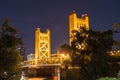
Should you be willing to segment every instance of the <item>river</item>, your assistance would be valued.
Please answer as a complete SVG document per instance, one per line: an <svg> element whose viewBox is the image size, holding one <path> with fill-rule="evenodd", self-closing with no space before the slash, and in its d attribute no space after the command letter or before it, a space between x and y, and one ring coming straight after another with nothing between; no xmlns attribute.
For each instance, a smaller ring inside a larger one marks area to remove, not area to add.
<svg viewBox="0 0 120 80"><path fill-rule="evenodd" d="M22 76L20 80L45 80L47 78L29 78Z"/></svg>
<svg viewBox="0 0 120 80"><path fill-rule="evenodd" d="M26 78L28 77L20 79L21 80L45 80L47 78Z"/></svg>
<svg viewBox="0 0 120 80"><path fill-rule="evenodd" d="M44 80L46 78L30 78L27 80Z"/></svg>

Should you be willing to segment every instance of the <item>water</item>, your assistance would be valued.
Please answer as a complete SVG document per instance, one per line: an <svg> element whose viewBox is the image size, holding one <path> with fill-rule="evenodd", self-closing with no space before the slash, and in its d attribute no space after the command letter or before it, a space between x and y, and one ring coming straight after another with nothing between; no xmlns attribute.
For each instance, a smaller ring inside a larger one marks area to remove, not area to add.
<svg viewBox="0 0 120 80"><path fill-rule="evenodd" d="M21 79L19 80L45 80L45 78L33 78L21 77Z"/></svg>
<svg viewBox="0 0 120 80"><path fill-rule="evenodd" d="M44 80L46 78L30 78L27 80Z"/></svg>

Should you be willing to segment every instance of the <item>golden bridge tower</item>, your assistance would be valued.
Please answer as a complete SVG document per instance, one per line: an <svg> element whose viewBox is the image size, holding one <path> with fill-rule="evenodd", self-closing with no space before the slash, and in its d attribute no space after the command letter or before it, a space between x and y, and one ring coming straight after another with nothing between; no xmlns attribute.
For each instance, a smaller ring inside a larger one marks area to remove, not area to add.
<svg viewBox="0 0 120 80"><path fill-rule="evenodd" d="M35 32L35 59L36 65L39 63L44 63L48 62L48 61L50 58L51 51L50 46L50 30L47 29L45 33L42 33L40 30L40 28L37 28Z"/></svg>
<svg viewBox="0 0 120 80"><path fill-rule="evenodd" d="M73 29L74 30L78 30L82 27L86 27L86 29L89 29L89 19L87 15L88 14L82 14L82 17L80 18L78 18L76 12L74 10L71 14L70 12L69 19L69 36L70 38L72 34ZM69 44L71 44L71 40L72 42L71 37L69 40Z"/></svg>

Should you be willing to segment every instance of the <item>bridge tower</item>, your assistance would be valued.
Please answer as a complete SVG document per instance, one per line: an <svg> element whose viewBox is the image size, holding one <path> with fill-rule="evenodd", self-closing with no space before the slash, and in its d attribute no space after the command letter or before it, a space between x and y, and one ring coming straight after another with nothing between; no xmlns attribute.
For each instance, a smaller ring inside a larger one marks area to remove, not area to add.
<svg viewBox="0 0 120 80"><path fill-rule="evenodd" d="M42 33L40 30L40 28L37 28L35 32L35 61L36 65L39 63L44 63L48 62L48 61L50 58L51 51L50 46L50 31L48 28L45 33Z"/></svg>
<svg viewBox="0 0 120 80"><path fill-rule="evenodd" d="M70 12L69 19L69 36L70 40L69 38L69 43L70 45L72 40L71 39L72 31L74 30L78 30L82 27L86 27L84 28L89 29L89 19L87 15L88 14L82 14L82 17L80 18L78 18L76 12L74 10L71 14Z"/></svg>

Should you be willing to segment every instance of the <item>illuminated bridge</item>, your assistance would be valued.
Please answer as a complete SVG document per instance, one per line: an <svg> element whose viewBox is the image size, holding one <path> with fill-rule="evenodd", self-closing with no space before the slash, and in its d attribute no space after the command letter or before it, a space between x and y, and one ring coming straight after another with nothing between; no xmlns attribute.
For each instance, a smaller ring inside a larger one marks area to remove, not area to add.
<svg viewBox="0 0 120 80"><path fill-rule="evenodd" d="M23 72L24 71L27 77L51 77L55 76L59 78L58 80L60 79L60 72L64 72L62 71L64 70L60 71L60 68L63 68L62 63L63 65L63 61L69 59L69 56L67 55L56 53L57 54L52 54L50 59L47 59L47 61L42 61L41 59L37 59L37 61L34 57L34 54L32 54L28 55L28 59L21 64L21 68Z"/></svg>

